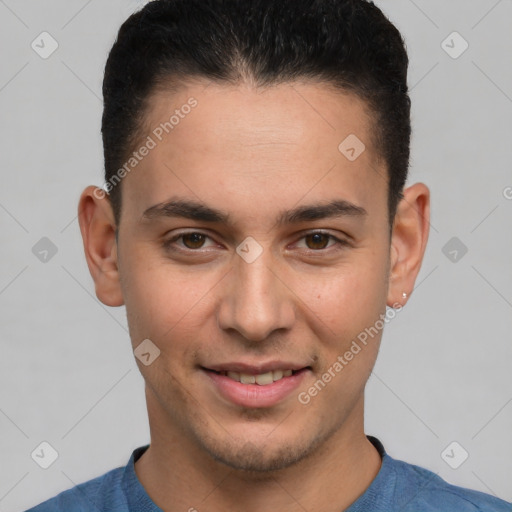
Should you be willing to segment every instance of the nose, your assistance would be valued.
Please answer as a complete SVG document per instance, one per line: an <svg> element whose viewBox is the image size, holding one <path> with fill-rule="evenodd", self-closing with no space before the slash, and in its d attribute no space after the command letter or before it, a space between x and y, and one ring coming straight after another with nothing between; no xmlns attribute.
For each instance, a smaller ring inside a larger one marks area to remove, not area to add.
<svg viewBox="0 0 512 512"><path fill-rule="evenodd" d="M266 340L273 331L280 329L290 329L295 321L294 295L292 290L287 286L285 277L268 250L264 250L262 254L254 261L250 262L245 261L242 257L235 255L232 270L227 276L227 281L222 289L222 297L218 312L218 326L225 330L236 330L247 340L255 342Z"/></svg>

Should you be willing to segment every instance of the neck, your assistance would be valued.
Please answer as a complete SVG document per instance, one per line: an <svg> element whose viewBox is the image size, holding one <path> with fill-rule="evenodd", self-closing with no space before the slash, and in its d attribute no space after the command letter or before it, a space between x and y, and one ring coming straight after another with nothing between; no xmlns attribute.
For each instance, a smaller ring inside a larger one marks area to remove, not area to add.
<svg viewBox="0 0 512 512"><path fill-rule="evenodd" d="M311 511L338 512L347 508L367 489L380 470L381 458L377 450L365 436L363 424L364 396L342 426L310 456L291 466L281 470L263 473L241 471L227 466L215 460L184 433L168 422L159 408L148 400L148 407L151 429L151 445L135 465L135 471L139 480L154 503L165 512L202 511L217 512L240 509L241 502L245 512L260 512L277 509L283 512Z"/></svg>

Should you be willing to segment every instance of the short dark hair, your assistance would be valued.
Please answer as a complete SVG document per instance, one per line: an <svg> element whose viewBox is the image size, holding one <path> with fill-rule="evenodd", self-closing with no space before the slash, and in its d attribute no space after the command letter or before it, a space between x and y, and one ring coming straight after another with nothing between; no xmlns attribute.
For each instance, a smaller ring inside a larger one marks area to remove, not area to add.
<svg viewBox="0 0 512 512"><path fill-rule="evenodd" d="M112 183L112 178L129 158L139 141L147 135L145 123L148 99L157 89L189 79L202 78L222 83L235 84L249 81L256 86L268 86L304 79L328 84L344 92L352 92L365 101L373 118L372 138L379 157L385 162L387 170L389 219L391 228L408 174L411 135L410 102L407 84L408 57L405 44L399 31L373 2L365 0L153 0L123 23L107 59L103 84L104 106L102 124L106 182ZM121 182L109 192L117 226L121 216Z"/></svg>

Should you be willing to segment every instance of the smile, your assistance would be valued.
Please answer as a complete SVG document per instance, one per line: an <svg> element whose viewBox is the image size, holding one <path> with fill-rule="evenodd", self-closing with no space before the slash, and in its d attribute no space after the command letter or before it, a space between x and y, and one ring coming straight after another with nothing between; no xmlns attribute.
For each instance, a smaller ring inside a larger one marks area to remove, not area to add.
<svg viewBox="0 0 512 512"><path fill-rule="evenodd" d="M238 365L237 369L232 368L216 369L202 368L203 373L208 379L209 387L217 396L227 400L230 404L246 408L266 408L275 406L296 392L307 376L311 374L311 367L305 367L287 368L285 364L280 368L276 364L273 369L265 368L242 368Z"/></svg>
<svg viewBox="0 0 512 512"><path fill-rule="evenodd" d="M284 370L276 370L254 375L255 374L241 373L242 372L229 371L217 372L221 375L226 376L235 381L245 384L257 384L263 386L268 385L280 380L285 377L289 377L293 374L293 370L289 369Z"/></svg>

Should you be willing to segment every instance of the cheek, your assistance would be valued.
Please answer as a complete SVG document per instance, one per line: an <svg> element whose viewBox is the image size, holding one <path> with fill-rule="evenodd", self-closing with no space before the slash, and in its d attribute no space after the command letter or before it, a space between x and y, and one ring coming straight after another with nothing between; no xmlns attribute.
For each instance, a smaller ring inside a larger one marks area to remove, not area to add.
<svg viewBox="0 0 512 512"><path fill-rule="evenodd" d="M134 345L146 338L153 340L162 350L171 351L175 345L185 345L198 331L208 316L212 293L219 278L213 275L207 276L182 271L160 259L156 260L154 255L133 252L124 261L121 269L123 291L131 337Z"/></svg>
<svg viewBox="0 0 512 512"><path fill-rule="evenodd" d="M304 303L303 313L319 325L323 324L325 332L329 338L337 340L342 339L346 340L374 322L385 309L385 305L387 294L386 261L382 254L360 251L350 262L324 274L304 274L294 278L293 288L300 299L299 303Z"/></svg>
<svg viewBox="0 0 512 512"><path fill-rule="evenodd" d="M162 266L152 262L151 255L146 252L137 250L135 244L123 252L120 264L121 285L126 308L127 316L132 342L136 346L140 339L148 338L152 340L157 338L163 327L162 322L170 320L165 317L175 310L173 289L170 285L166 285L166 280L162 278ZM126 246L131 245L126 242Z"/></svg>

